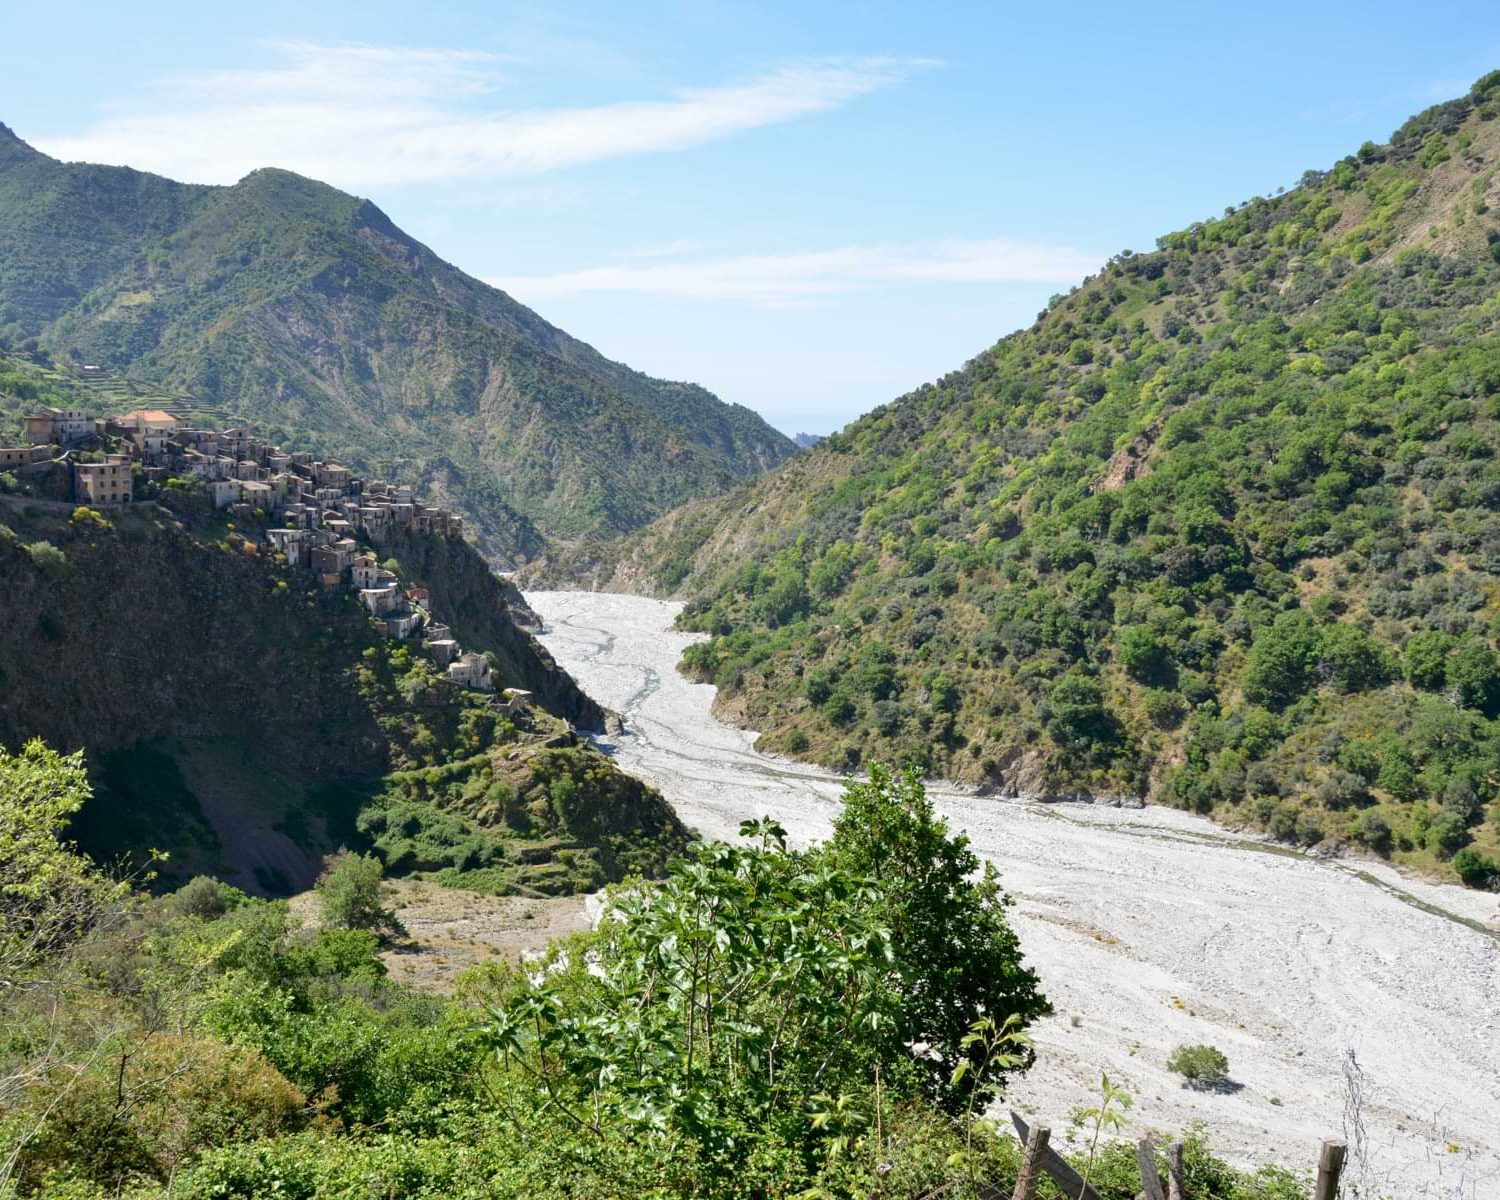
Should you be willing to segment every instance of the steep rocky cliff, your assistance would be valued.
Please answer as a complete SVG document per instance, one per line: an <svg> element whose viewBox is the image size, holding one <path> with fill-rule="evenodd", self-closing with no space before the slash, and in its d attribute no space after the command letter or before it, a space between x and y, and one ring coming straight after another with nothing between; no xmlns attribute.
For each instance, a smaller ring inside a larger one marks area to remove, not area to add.
<svg viewBox="0 0 1500 1200"><path fill-rule="evenodd" d="M417 647L389 642L347 593L320 594L224 523L189 527L162 510L142 505L109 515L8 502L0 510L0 563L5 619L0 626L0 744L40 737L59 749L86 751L97 792L74 832L96 857L140 861L149 847L171 853L160 870L166 883L205 871L266 893L310 885L325 852L342 844L368 844L397 858L394 868L457 872L491 890L561 891L660 866L686 835L660 796L572 737L567 721L599 722L601 711L506 614L505 589L463 542L408 537L398 551L432 581L437 612L452 597L465 644L496 654L501 684L533 691L539 708L531 715L506 715L485 696L452 686Z"/></svg>

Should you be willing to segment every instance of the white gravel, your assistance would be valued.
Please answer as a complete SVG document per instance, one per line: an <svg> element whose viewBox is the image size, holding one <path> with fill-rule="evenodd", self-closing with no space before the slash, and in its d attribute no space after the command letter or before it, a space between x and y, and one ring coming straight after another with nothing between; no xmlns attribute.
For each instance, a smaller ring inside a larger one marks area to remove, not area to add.
<svg viewBox="0 0 1500 1200"><path fill-rule="evenodd" d="M1130 1130L1179 1131L1202 1120L1219 1152L1244 1163L1272 1160L1310 1170L1322 1137L1347 1136L1360 1196L1500 1198L1500 923L1495 896L1408 879L1380 864L1328 862L1278 850L1176 810L1037 804L975 797L939 787L931 790L939 806L997 868L1018 904L1012 914L1030 964L1039 972L1057 1014L1035 1028L1039 1063L1009 1094L1010 1104L1050 1121L1060 1137L1074 1108L1090 1103L1103 1071L1134 1095ZM689 683L674 668L691 637L670 629L680 605L642 598L598 593L543 592L526 596L548 627L542 641L594 698L625 716L626 734L600 742L624 768L658 785L687 823L707 837L734 837L743 818L772 814L802 843L826 835L842 784L831 774L754 751L755 737L710 716L713 687ZM1227 1053L1237 1091L1205 1093L1184 1089L1162 1064L1181 1042L1212 1042ZM1346 1056L1352 1052L1364 1079L1362 1151L1346 1116Z"/></svg>

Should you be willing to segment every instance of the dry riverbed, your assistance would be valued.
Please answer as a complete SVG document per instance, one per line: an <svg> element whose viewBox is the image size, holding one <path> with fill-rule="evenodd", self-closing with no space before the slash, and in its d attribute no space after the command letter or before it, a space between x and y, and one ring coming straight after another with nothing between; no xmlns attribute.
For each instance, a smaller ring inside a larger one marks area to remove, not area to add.
<svg viewBox="0 0 1500 1200"><path fill-rule="evenodd" d="M1037 1026L1038 1065L1012 1089L1009 1102L1065 1131L1071 1111L1090 1103L1103 1071L1134 1095L1130 1129L1176 1131L1203 1120L1220 1152L1243 1162L1278 1160L1301 1170L1312 1166L1322 1137L1348 1136L1359 1195L1479 1200L1500 1195L1500 924L1495 896L1408 879L1379 863L1322 861L1263 844L1182 812L1004 801L935 788L935 802L997 868L1017 904L1012 916L1030 964L1039 972L1057 1014ZM755 736L711 717L712 687L686 682L674 668L691 637L671 630L679 605L641 598L595 593L533 592L526 597L547 625L544 644L596 700L625 715L626 732L600 743L627 770L658 785L686 822L707 837L733 837L744 818L771 813L803 844L827 834L841 783L826 772L754 751ZM1185 1042L1212 1042L1229 1056L1234 1089L1206 1094L1185 1089L1163 1065L1173 1046ZM1362 1097L1360 1138L1346 1112L1352 1076Z"/></svg>

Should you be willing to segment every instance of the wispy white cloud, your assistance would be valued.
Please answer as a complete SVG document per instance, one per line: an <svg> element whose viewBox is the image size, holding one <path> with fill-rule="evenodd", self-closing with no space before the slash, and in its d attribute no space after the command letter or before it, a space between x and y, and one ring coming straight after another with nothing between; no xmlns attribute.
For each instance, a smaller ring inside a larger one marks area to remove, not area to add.
<svg viewBox="0 0 1500 1200"><path fill-rule="evenodd" d="M637 293L671 297L740 300L763 305L807 305L834 296L897 283L1072 283L1098 268L1103 257L1072 247L1005 238L990 239L960 239L844 247L803 253L740 256L642 264L612 264L555 274L498 278L489 281L529 303L582 293Z"/></svg>
<svg viewBox="0 0 1500 1200"><path fill-rule="evenodd" d="M518 108L503 105L505 58L476 51L368 46L325 46L299 42L275 44L276 65L187 75L159 82L78 134L36 137L38 148L63 159L127 164L197 182L231 182L258 166L280 166L349 186L535 174L625 156L683 150L758 128L837 108L867 93L892 85L926 64L920 60L887 58L830 59L783 64L745 81L673 91L663 98L574 107Z"/></svg>
<svg viewBox="0 0 1500 1200"><path fill-rule="evenodd" d="M627 259L656 259L674 257L695 252L702 247L695 239L681 238L659 243L616 251L616 257Z"/></svg>

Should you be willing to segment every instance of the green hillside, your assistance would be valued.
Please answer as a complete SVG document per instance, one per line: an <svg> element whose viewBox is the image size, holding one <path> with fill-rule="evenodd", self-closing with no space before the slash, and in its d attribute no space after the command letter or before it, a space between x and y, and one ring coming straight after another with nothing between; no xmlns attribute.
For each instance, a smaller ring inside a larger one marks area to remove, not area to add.
<svg viewBox="0 0 1500 1200"><path fill-rule="evenodd" d="M262 893L281 894L310 887L325 855L343 845L374 849L394 874L421 872L447 883L503 894L550 894L594 887L629 873L660 871L687 836L662 798L570 733L569 723L601 725L603 713L506 613L516 593L493 576L473 549L456 538L411 535L395 550L430 573L433 601L470 648L492 653L500 686L532 691L538 707L524 716L499 712L485 695L458 688L419 648L389 641L349 593L320 594L224 519L137 505L106 516L13 499L0 504L0 577L6 581L6 624L0 632L0 747L19 747L32 737L86 756L96 794L75 821L74 835L100 862L142 862L152 848L170 853L158 874L165 885L205 873Z"/></svg>
<svg viewBox="0 0 1500 1200"><path fill-rule="evenodd" d="M536 555L548 539L622 533L692 498L718 493L788 458L796 447L747 408L725 404L695 385L656 380L607 359L493 288L465 275L404 234L374 204L282 170L260 170L228 188L189 186L124 168L60 163L36 152L0 125L0 337L15 347L36 344L59 362L81 361L145 379L261 425L289 447L318 449L367 470L416 482L467 512L486 552L500 560Z"/></svg>
<svg viewBox="0 0 1500 1200"><path fill-rule="evenodd" d="M774 749L843 767L893 758L1008 793L1142 795L1262 827L1303 845L1349 843L1486 882L1500 837L1500 656L1500 120L1500 72L1461 99L1436 106L1283 194L1257 198L1160 240L1155 252L1120 255L1036 320L948 376L892 403L741 491L675 512L622 547L576 556L573 567L599 583L672 590L691 599L684 624L714 635L686 659Z"/></svg>

